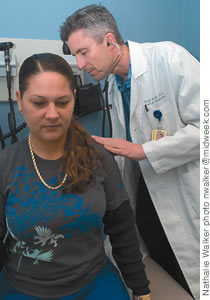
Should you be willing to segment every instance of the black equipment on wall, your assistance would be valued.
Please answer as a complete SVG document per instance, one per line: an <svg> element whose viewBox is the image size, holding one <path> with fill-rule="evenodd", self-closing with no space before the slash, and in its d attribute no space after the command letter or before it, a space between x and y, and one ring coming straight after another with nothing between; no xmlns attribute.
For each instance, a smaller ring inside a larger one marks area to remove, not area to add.
<svg viewBox="0 0 210 300"><path fill-rule="evenodd" d="M11 42L2 42L4 43L0 43L0 51L4 51L5 62L6 72L7 83L8 95L9 104L10 108L10 112L8 114L8 123L10 132L4 134L3 135L2 130L0 125L0 140L2 149L6 148L5 147L5 143L4 140L10 137L11 137L11 144L15 143L18 140L16 134L26 127L26 123L24 121L20 126L16 127L16 121L14 109L14 105L13 101L11 97L11 73L10 56L9 49L13 47L14 44Z"/></svg>
<svg viewBox="0 0 210 300"><path fill-rule="evenodd" d="M103 109L103 105L102 100L100 93L100 89L99 85L88 84L86 85L82 85L79 87L77 87L76 99L75 104L74 115L75 113L76 118L80 118L83 116Z"/></svg>
<svg viewBox="0 0 210 300"><path fill-rule="evenodd" d="M103 111L102 128L102 136L105 137L105 133L106 113L107 113L109 125L109 135L111 138L112 134L112 125L111 121L110 110L112 106L108 104L108 81L105 82L104 90L102 91L99 82L97 85L93 85L92 83L84 85L78 86L76 86L76 91L77 89L76 95L74 113L74 114L77 120L78 119L86 115L99 111ZM103 92L105 92L105 100L104 102Z"/></svg>

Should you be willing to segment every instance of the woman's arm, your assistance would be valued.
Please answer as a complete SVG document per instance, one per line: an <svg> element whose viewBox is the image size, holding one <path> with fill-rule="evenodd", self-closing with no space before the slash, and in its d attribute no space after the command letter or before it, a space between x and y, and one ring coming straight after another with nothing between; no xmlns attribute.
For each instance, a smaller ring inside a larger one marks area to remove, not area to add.
<svg viewBox="0 0 210 300"><path fill-rule="evenodd" d="M147 279L142 260L142 255L139 248L139 244L137 238L135 226L135 220L134 215L131 208L129 200L125 200L119 207L113 211L107 211L103 219L104 225L104 232L110 237L110 241L112 246L113 256L122 274L124 280L127 286L133 291L134 295L144 295L149 294L149 282Z"/></svg>

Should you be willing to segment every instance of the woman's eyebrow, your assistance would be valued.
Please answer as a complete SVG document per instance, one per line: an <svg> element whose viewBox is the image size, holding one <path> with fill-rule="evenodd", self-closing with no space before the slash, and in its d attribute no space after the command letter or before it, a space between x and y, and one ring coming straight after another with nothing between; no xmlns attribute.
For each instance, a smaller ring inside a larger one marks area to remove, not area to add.
<svg viewBox="0 0 210 300"><path fill-rule="evenodd" d="M42 99L47 99L49 98L41 95L32 94L31 97L36 97ZM71 98L71 96L69 95L66 95L62 96L56 97L56 99L60 99Z"/></svg>

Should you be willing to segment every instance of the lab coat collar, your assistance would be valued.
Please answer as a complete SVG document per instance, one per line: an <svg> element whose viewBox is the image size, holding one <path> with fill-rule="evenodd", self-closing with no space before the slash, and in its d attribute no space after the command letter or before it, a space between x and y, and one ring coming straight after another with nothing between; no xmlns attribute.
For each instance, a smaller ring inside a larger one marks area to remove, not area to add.
<svg viewBox="0 0 210 300"><path fill-rule="evenodd" d="M130 53L130 57L132 68L132 76L136 79L140 76L147 71L147 66L145 54L144 55L143 49L140 43L135 42L131 41L128 41L129 49Z"/></svg>

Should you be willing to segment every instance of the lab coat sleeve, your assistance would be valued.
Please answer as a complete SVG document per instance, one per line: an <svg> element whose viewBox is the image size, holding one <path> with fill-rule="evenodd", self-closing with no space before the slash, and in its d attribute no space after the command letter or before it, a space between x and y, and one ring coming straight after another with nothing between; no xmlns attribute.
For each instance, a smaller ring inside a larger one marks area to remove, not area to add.
<svg viewBox="0 0 210 300"><path fill-rule="evenodd" d="M199 160L200 140L200 79L199 62L183 48L179 46L173 54L169 64L171 82L174 93L172 99L170 101L175 102L176 106L176 111L172 112L171 117L177 119L174 121L180 120L176 123L182 124L182 126L177 126L176 130L173 134L156 141L150 141L143 144L143 148L148 160L157 174L163 174L168 171L191 162ZM169 121L169 127L170 125L170 119Z"/></svg>

